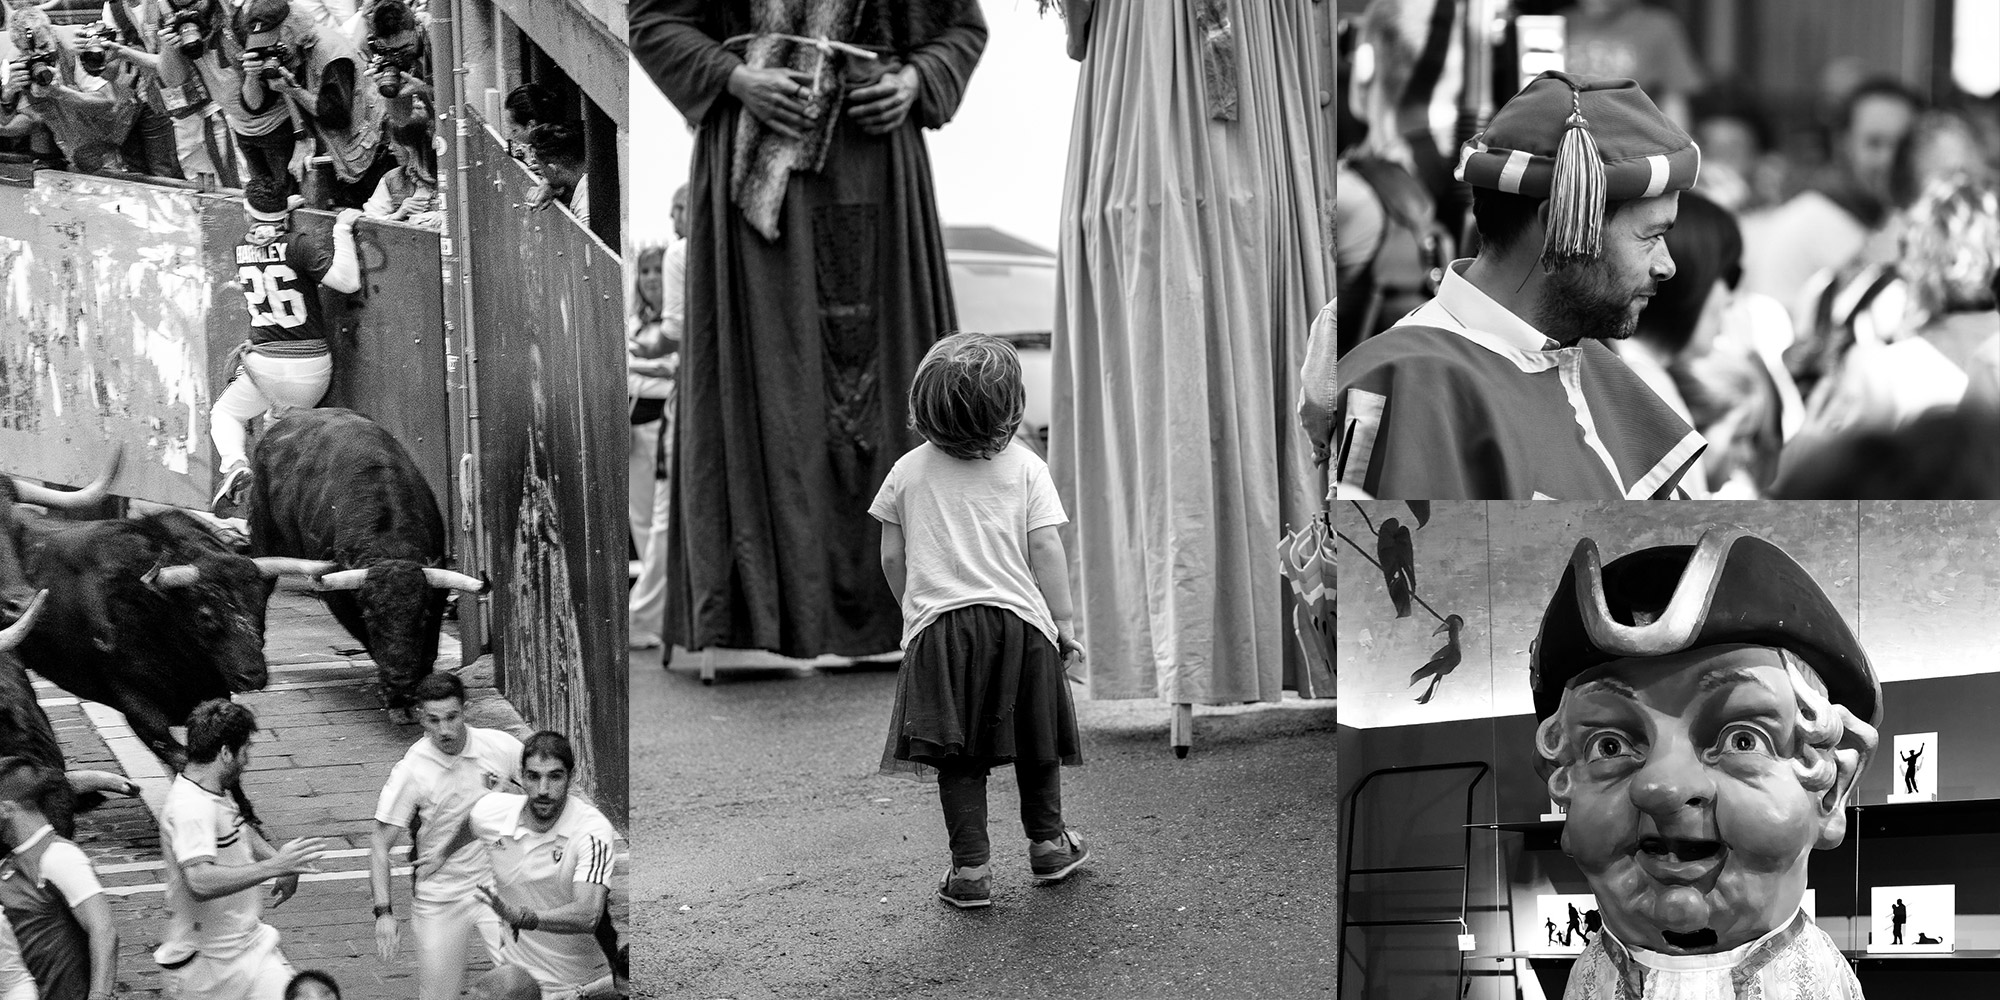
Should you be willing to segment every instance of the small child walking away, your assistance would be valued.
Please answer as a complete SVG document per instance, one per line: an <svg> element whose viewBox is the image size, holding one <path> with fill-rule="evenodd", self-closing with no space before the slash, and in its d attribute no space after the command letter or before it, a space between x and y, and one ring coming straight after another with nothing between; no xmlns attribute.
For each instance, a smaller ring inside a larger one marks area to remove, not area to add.
<svg viewBox="0 0 2000 1000"><path fill-rule="evenodd" d="M1057 529L1068 520L1044 462L1014 437L1026 406L1020 363L1012 345L989 336L961 332L938 341L919 364L909 395L910 422L927 441L897 461L870 509L882 523L881 566L904 611L903 659L882 771L923 778L935 773L952 855L937 897L961 909L991 906L986 784L991 768L1014 764L1032 876L1040 884L1063 881L1090 857L1084 839L1065 828L1061 808L1060 767L1082 763L1073 702L1066 683L1064 661L1084 654L1074 635L1067 560Z"/></svg>

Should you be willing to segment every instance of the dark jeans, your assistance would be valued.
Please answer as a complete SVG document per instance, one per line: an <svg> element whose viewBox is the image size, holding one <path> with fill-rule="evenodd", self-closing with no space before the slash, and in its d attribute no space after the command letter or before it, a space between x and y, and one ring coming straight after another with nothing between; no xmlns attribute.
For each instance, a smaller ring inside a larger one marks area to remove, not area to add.
<svg viewBox="0 0 2000 1000"><path fill-rule="evenodd" d="M139 111L121 151L129 172L165 178L185 179L180 160L173 119L143 101L138 104Z"/></svg>
<svg viewBox="0 0 2000 1000"><path fill-rule="evenodd" d="M974 867L988 863L991 851L987 830L987 806L986 787L989 768L983 765L948 765L940 768L938 787L955 867ZM1021 805L1021 817L1025 833L1031 841L1046 841L1061 838L1065 829L1061 814L1059 762L1018 762L1014 764Z"/></svg>
<svg viewBox="0 0 2000 1000"><path fill-rule="evenodd" d="M289 173L289 165L295 145L294 135L289 129L282 126L268 135L259 136L236 134L238 146L247 164L248 174L244 181L259 178L276 181L288 194L297 193L297 184Z"/></svg>

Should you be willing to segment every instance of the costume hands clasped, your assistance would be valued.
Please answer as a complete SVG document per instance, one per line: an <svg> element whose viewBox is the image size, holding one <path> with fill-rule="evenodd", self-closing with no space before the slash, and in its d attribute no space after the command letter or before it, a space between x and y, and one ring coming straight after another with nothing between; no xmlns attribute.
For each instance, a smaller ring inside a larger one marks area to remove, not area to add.
<svg viewBox="0 0 2000 1000"><path fill-rule="evenodd" d="M874 83L850 92L849 114L868 134L879 135L893 131L902 125L915 102L919 88L920 78L914 66L905 66L894 72L885 74Z"/></svg>
<svg viewBox="0 0 2000 1000"><path fill-rule="evenodd" d="M811 95L812 77L802 72L780 68L754 68L747 66L738 66L729 79L728 89L762 124L787 138L798 139L811 127L811 118L807 111L807 103Z"/></svg>

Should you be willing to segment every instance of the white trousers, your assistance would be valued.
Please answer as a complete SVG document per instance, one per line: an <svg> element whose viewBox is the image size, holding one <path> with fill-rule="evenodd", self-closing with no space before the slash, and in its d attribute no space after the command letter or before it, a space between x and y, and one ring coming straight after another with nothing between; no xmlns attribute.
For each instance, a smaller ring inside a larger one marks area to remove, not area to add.
<svg viewBox="0 0 2000 1000"><path fill-rule="evenodd" d="M502 926L496 913L476 894L441 902L412 899L410 927L417 958L419 978L418 1000L458 1000L465 980L468 947L476 934L491 960L498 965Z"/></svg>
<svg viewBox="0 0 2000 1000"><path fill-rule="evenodd" d="M629 635L636 637L647 634L658 636L663 632L666 597L665 566L671 491L670 480L656 478L661 437L665 435L665 474L670 476L674 441L674 416L671 408L659 421L630 427L628 511L634 547L640 555L640 573L630 592L628 604Z"/></svg>
<svg viewBox="0 0 2000 1000"><path fill-rule="evenodd" d="M298 358L272 357L246 352L243 356L243 372L233 379L217 398L211 414L211 436L219 461L218 470L227 473L233 466L247 463L248 421L267 412L275 404L293 407L313 407L323 398L330 383L333 360L328 356Z"/></svg>
<svg viewBox="0 0 2000 1000"><path fill-rule="evenodd" d="M178 969L167 970L168 995L175 1000L282 1000L294 970L279 950L279 931L266 925L261 927L254 944L230 958L216 958L199 954Z"/></svg>

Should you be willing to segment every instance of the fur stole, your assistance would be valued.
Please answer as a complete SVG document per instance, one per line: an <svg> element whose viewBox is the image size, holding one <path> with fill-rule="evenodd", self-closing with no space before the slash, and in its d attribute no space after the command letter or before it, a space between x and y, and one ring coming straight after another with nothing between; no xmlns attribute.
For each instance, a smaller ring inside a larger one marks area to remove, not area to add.
<svg viewBox="0 0 2000 1000"><path fill-rule="evenodd" d="M822 167L849 90L866 85L901 66L900 55L935 39L955 22L965 6L978 0L750 0L753 34L744 53L745 63L754 68L783 67L812 76L808 110L814 126L799 139L790 139L768 129L748 112L738 116L733 142L731 196L753 228L769 242L780 236L778 223L789 178L794 171L818 172ZM776 35L831 39L887 53L878 59L864 59Z"/></svg>

